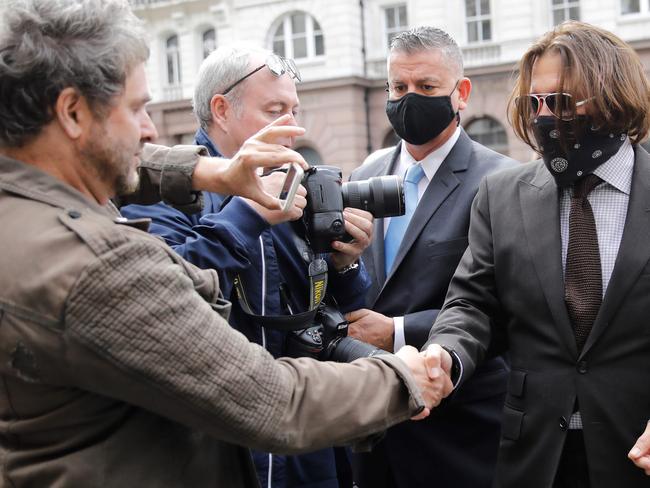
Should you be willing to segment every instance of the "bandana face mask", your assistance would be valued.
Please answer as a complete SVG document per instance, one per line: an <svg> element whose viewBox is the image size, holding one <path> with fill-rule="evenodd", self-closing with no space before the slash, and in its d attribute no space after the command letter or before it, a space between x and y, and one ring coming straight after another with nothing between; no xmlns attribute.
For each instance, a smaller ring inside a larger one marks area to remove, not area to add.
<svg viewBox="0 0 650 488"><path fill-rule="evenodd" d="M616 154L627 137L626 133L616 133L604 132L593 128L589 116L577 116L574 121L561 120L553 116L538 116L533 123L534 134L546 167L553 177L559 187L568 187L581 178L591 173L599 166Z"/></svg>

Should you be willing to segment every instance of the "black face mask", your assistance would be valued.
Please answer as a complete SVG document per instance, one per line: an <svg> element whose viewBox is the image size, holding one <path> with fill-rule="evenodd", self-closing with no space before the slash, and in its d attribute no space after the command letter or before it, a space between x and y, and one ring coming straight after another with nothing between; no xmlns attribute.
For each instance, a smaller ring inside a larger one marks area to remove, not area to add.
<svg viewBox="0 0 650 488"><path fill-rule="evenodd" d="M393 128L399 137L413 145L422 145L433 139L446 129L454 118L458 116L458 112L454 112L451 101L451 95L456 88L458 81L449 96L426 96L411 92L396 100L386 102L386 113Z"/></svg>
<svg viewBox="0 0 650 488"><path fill-rule="evenodd" d="M616 154L626 138L626 134L603 132L593 128L589 116L578 116L575 121L562 121L553 116L538 116L533 123L535 137L542 155L545 165L559 187L568 187L581 178L591 173L599 166Z"/></svg>

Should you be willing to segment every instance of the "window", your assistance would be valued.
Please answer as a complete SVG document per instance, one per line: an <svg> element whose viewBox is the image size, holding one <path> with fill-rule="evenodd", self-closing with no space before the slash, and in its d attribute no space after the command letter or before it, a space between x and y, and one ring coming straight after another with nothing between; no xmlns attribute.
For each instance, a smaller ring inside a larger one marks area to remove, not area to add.
<svg viewBox="0 0 650 488"><path fill-rule="evenodd" d="M621 0L621 11L622 15L635 13L640 13L641 9L640 0Z"/></svg>
<svg viewBox="0 0 650 488"><path fill-rule="evenodd" d="M178 36L176 35L172 35L166 39L166 43L165 45L166 49L167 81L168 85L180 85L181 81L181 71L179 43Z"/></svg>
<svg viewBox="0 0 650 488"><path fill-rule="evenodd" d="M216 34L215 29L211 28L204 31L202 35L202 58L205 59L216 47Z"/></svg>
<svg viewBox="0 0 650 488"><path fill-rule="evenodd" d="M469 43L488 41L492 39L491 31L490 8L490 0L465 0L467 31L467 38Z"/></svg>
<svg viewBox="0 0 650 488"><path fill-rule="evenodd" d="M322 157L320 155L316 150L312 148L307 146L299 147L295 151L302 155L306 162L311 166L318 165L322 165L323 163Z"/></svg>
<svg viewBox="0 0 650 488"><path fill-rule="evenodd" d="M389 48L392 40L398 34L407 30L408 28L406 5L399 5L397 6L387 7L384 9L385 31L386 47Z"/></svg>
<svg viewBox="0 0 650 488"><path fill-rule="evenodd" d="M473 140L490 148L495 151L506 154L508 150L507 136L503 125L496 120L489 117L481 117L470 122L466 128L466 132Z"/></svg>
<svg viewBox="0 0 650 488"><path fill-rule="evenodd" d="M297 12L285 16L280 22L276 29L272 39L272 51L280 56L297 59L311 58L324 55L324 38L322 30L318 22L311 16L304 12Z"/></svg>
<svg viewBox="0 0 650 488"><path fill-rule="evenodd" d="M553 20L553 25L557 25L568 20L580 20L579 0L552 0L552 5L551 5Z"/></svg>

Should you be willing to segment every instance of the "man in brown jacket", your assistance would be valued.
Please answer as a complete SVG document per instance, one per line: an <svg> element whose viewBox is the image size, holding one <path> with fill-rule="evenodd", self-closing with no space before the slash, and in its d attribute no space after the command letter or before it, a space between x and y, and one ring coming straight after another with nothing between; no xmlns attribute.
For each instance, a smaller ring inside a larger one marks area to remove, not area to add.
<svg viewBox="0 0 650 488"><path fill-rule="evenodd" d="M115 487L249 487L257 484L248 452L237 445L285 453L354 441L417 414L424 415L451 389L449 378L442 372L439 348L425 358L412 349L342 365L305 360L275 359L228 326L225 318L229 305L220 300L217 274L188 265L159 240L136 228L143 223L122 219L108 199L137 185L137 165L142 154L155 171L143 173L141 196L151 199L156 182L164 199L182 205L195 205L192 188L224 192L249 180L251 185L237 190L270 203L250 169L261 159L275 160L273 164L302 159L288 149L262 143L275 136L299 135L301 129L282 127L267 128L246 146L225 171L204 161L194 169L183 165L177 152L141 153L143 144L157 135L144 107L148 99L144 67L148 52L141 28L124 0L34 0L11 5L4 14L0 31L0 121L0 391L0 486Z"/></svg>

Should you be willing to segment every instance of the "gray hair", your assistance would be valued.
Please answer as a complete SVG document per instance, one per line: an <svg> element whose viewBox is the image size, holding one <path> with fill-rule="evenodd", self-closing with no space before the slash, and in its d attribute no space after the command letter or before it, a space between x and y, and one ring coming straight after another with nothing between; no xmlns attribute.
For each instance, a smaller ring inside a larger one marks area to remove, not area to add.
<svg viewBox="0 0 650 488"><path fill-rule="evenodd" d="M244 46L240 45L221 46L212 52L202 63L199 70L193 96L193 111L201 127L207 130L211 124L212 116L210 103L214 95L222 93L231 85L246 75L250 69L250 59L253 54L259 54L265 57L272 55L271 51L252 46ZM245 87L243 83L234 87L225 97L230 103L237 115L241 115L241 98Z"/></svg>
<svg viewBox="0 0 650 488"><path fill-rule="evenodd" d="M394 37L390 44L390 52L396 51L410 53L418 52L424 50L439 50L445 58L457 67L459 76L463 74L463 62L462 53L458 45L451 36L444 31L435 27L425 26L420 26L401 33Z"/></svg>
<svg viewBox="0 0 650 488"><path fill-rule="evenodd" d="M148 58L149 52L142 23L132 12L126 0L11 0L3 11L0 32L0 146L19 147L38 134L54 117L53 108L61 91L69 87L75 88L87 101L96 116L103 116L115 97L123 91L127 76L134 67Z"/></svg>

